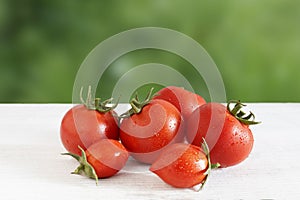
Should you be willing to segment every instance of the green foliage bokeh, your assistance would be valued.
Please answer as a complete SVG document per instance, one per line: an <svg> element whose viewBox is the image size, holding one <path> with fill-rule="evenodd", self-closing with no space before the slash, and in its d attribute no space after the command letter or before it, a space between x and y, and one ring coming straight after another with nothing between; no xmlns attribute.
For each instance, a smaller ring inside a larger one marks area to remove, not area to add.
<svg viewBox="0 0 300 200"><path fill-rule="evenodd" d="M208 0L201 1L195 0L134 0L86 1L82 2L70 0L63 1L59 0L46 1L42 0L1 0L0 5L0 102L71 102L74 79L82 61L93 48L102 41L115 34L129 29L148 26L169 28L183 33L193 38L205 48L217 65L222 75L225 85L228 99L240 99L247 102L300 102L300 81L298 77L300 72L300 1L294 0L230 0L226 1ZM155 62L168 64L187 76L192 76L185 62L164 52L145 51L129 54L121 65L125 70L142 63ZM108 98L117 78L113 67L106 72L105 85L96 95L104 98ZM208 98L207 92L199 79L199 86L195 86L197 92ZM118 62L123 62L121 57Z"/></svg>

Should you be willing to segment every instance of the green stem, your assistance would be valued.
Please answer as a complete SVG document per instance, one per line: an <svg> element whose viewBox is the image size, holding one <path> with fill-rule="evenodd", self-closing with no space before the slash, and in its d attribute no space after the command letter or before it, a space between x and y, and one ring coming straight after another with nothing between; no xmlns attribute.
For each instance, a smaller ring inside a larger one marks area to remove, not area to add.
<svg viewBox="0 0 300 200"><path fill-rule="evenodd" d="M253 125L261 123L262 122L259 122L255 121L255 116L251 111L248 115L243 111L241 109L246 106L239 101L235 100L230 100L227 105L227 109L231 114L232 115L242 123L248 125ZM235 104L233 108L231 108L231 104Z"/></svg>
<svg viewBox="0 0 300 200"><path fill-rule="evenodd" d="M119 102L119 98L115 104L112 104L113 98L111 98L103 101L102 102L100 98L93 98L92 95L92 90L90 85L88 88L87 96L85 100L84 101L83 94L83 87L81 88L80 93L80 97L81 103L85 105L89 110L96 110L101 113L105 113L110 111L116 108Z"/></svg>
<svg viewBox="0 0 300 200"><path fill-rule="evenodd" d="M87 160L86 154L84 150L79 146L78 147L81 151L81 156L75 154L69 153L62 153L62 155L67 155L71 156L77 160L80 164L74 171L75 172L71 172L71 174L77 174L82 175L82 174L90 178L95 179L96 183L97 186L98 184L98 177L93 167Z"/></svg>
<svg viewBox="0 0 300 200"><path fill-rule="evenodd" d="M206 154L208 163L208 167L205 173L204 173L206 176L203 180L201 184L202 184L199 190L200 192L201 188L202 190L204 186L207 181L209 176L212 169L215 169L221 166L220 165L219 163L212 164L210 158L209 148L204 138L203 137L203 142L201 146L204 153Z"/></svg>
<svg viewBox="0 0 300 200"><path fill-rule="evenodd" d="M154 88L151 88L147 95L143 101L140 101L138 97L138 94L136 93L135 97L130 101L131 109L130 109L126 112L120 115L120 118L127 118L134 114L136 114L140 113L145 105L149 104L152 99L152 93Z"/></svg>

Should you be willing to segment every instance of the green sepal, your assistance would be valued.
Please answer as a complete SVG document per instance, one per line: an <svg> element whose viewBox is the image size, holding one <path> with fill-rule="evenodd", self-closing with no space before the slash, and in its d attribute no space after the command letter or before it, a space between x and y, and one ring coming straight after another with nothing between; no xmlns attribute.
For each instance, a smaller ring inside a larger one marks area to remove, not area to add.
<svg viewBox="0 0 300 200"><path fill-rule="evenodd" d="M96 183L97 186L98 184L98 177L96 173L94 168L93 167L90 163L88 163L85 151L79 146L78 147L81 151L81 156L75 154L69 153L62 153L62 155L67 155L71 156L77 160L80 164L71 174L75 174L84 175L90 178L95 179Z"/></svg>
<svg viewBox="0 0 300 200"><path fill-rule="evenodd" d="M241 110L241 109L247 105L243 104L238 100L230 100L227 105L227 109L230 113L232 115L242 123L248 125L253 125L261 123L262 122L255 121L255 115L251 112L248 114ZM235 104L233 108L230 107L231 104L235 103L233 104Z"/></svg>
<svg viewBox="0 0 300 200"><path fill-rule="evenodd" d="M91 110L95 110L101 113L105 113L110 111L116 108L119 102L119 98L116 103L112 104L113 98L107 99L108 100L101 101L101 98L93 98L92 95L92 90L90 85L88 88L87 96L85 100L83 98L83 87L81 88L80 93L80 97L81 103L85 105L87 109Z"/></svg>
<svg viewBox="0 0 300 200"><path fill-rule="evenodd" d="M136 114L140 113L145 105L149 104L153 97L152 96L152 95L154 88L152 87L143 101L140 101L138 97L138 96L137 92L135 96L130 102L131 109L130 109L126 112L120 115L120 118L127 118L134 114Z"/></svg>
<svg viewBox="0 0 300 200"><path fill-rule="evenodd" d="M207 169L204 173L205 176L206 174L206 176L201 183L201 186L198 191L202 190L204 186L207 181L209 176L212 169L216 169L216 168L220 167L220 163L212 164L210 158L209 148L204 138L203 139L203 143L202 141L201 147L203 151L206 155L208 163L208 165Z"/></svg>

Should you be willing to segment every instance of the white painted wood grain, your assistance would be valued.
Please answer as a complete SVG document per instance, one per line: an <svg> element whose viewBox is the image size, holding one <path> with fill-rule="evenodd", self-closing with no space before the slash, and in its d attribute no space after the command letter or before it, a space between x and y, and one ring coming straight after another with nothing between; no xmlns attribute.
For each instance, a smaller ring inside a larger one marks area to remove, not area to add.
<svg viewBox="0 0 300 200"><path fill-rule="evenodd" d="M149 166L137 164L134 160L130 159L124 170L112 178L100 180L100 185L96 186L93 180L80 176L69 174L78 165L74 160L68 157L61 156L60 153L65 151L60 141L59 134L60 122L64 114L72 105L68 104L0 104L0 195L1 199L95 199L209 199L300 199L300 137L299 124L300 104L294 103L256 103L247 106L256 113L257 119L263 121L262 125L252 126L255 140L255 145L248 159L237 166L213 171L207 184L201 192L196 192L190 189L178 189L168 186L148 170ZM121 105L118 109L119 113L125 109L126 105Z"/></svg>

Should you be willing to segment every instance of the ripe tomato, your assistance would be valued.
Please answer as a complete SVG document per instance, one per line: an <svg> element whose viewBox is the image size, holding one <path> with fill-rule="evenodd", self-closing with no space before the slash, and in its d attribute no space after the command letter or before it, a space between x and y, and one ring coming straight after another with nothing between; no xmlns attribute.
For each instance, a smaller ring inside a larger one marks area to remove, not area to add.
<svg viewBox="0 0 300 200"><path fill-rule="evenodd" d="M95 110L90 110L84 105L77 105L69 110L65 115L61 123L60 134L62 142L65 148L71 153L80 154L80 150L78 149L78 145L82 147L84 150L91 145L101 139L107 138L112 139L119 139L119 131L117 119L113 115L115 114L111 111L105 113L101 113Z"/></svg>
<svg viewBox="0 0 300 200"><path fill-rule="evenodd" d="M140 109L140 113L133 114L129 117L122 120L120 127L120 138L122 143L135 159L141 162L150 164L156 159L160 152L162 148L171 143L177 142L183 140L183 135L181 129L182 118L177 108L170 103L166 101L159 99L155 99L157 100L152 100L143 105L143 109Z"/></svg>
<svg viewBox="0 0 300 200"><path fill-rule="evenodd" d="M165 88L164 88L157 92L157 95L153 98L156 99L162 99L167 101L173 104L181 113L184 119L185 119L197 108L202 105L206 103L206 101L200 96L183 88L174 86L169 86Z"/></svg>
<svg viewBox="0 0 300 200"><path fill-rule="evenodd" d="M227 109L224 105L217 103L209 103L200 107L191 114L187 122L187 140L191 143L199 146L203 137L205 138L211 151L210 150L211 161L220 163L221 167L225 167L235 165L246 159L252 150L254 139L251 131L248 126L251 124L256 124L257 122L252 121L249 119L255 116L252 113L244 118L245 113L239 110L244 106L239 101L231 111L228 104Z"/></svg>
<svg viewBox="0 0 300 200"><path fill-rule="evenodd" d="M80 166L72 174L84 174L89 177L95 179L97 184L98 178L106 178L110 177L114 175L122 169L125 165L128 159L129 155L127 151L123 145L119 142L115 140L109 139L102 139L92 145L88 147L86 151L79 147L81 152L81 156L76 155L71 153L65 153L62 155L69 155L73 157L80 162Z"/></svg>
<svg viewBox="0 0 300 200"><path fill-rule="evenodd" d="M165 182L175 187L182 188L189 188L195 186L199 184L204 184L211 169L219 166L217 165L211 165L210 161L207 146L203 150L199 147L194 145L182 143L177 143L169 146L164 150L156 161L151 165L150 170L156 174Z"/></svg>
<svg viewBox="0 0 300 200"><path fill-rule="evenodd" d="M119 140L119 133L118 120L115 113L112 109L117 105L111 107L107 107L106 104L111 102L111 100L107 100L101 103L99 99L92 101L90 95L91 92L89 87L88 97L85 103L82 99L82 104L75 106L68 111L64 116L61 123L60 132L61 141L66 149L68 151L75 154L79 154L82 152L78 149L78 145L82 147L84 150L91 145L96 142L100 140L106 138Z"/></svg>

